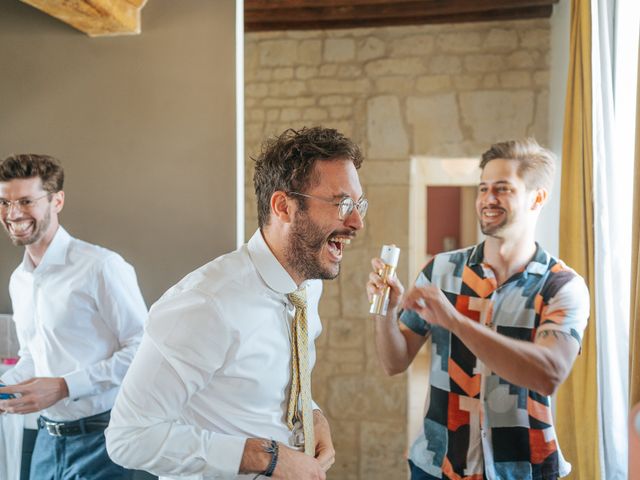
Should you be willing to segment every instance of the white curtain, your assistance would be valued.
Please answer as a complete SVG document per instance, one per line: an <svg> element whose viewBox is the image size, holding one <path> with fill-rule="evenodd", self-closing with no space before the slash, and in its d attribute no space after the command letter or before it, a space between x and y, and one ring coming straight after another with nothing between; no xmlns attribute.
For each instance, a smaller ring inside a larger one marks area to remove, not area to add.
<svg viewBox="0 0 640 480"><path fill-rule="evenodd" d="M619 6L626 0L592 0L592 52L594 197L595 269L596 298L598 377L600 436L600 461L602 477L608 480L625 480L627 476L627 442L629 323L630 258L633 167L633 152L621 139L622 125L629 120L622 116L622 102L630 102L627 91L623 91L618 78L621 63L637 58L637 51L622 51L619 32L625 21L619 16L626 11Z"/></svg>

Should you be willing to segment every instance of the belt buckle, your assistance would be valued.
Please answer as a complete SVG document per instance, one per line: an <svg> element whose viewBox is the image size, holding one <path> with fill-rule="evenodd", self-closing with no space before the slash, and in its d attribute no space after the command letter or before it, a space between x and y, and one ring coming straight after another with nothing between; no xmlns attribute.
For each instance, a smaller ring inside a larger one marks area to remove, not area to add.
<svg viewBox="0 0 640 480"><path fill-rule="evenodd" d="M53 436L58 436L56 437L62 436L61 427L65 426L63 424L44 421L47 428L48 433L52 435Z"/></svg>

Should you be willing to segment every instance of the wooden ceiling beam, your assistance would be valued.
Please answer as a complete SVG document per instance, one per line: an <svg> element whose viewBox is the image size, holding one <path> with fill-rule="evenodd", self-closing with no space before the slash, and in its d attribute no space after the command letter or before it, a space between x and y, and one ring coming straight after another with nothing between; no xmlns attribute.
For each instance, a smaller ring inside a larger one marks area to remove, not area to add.
<svg viewBox="0 0 640 480"><path fill-rule="evenodd" d="M406 3L417 3L416 0L244 0L244 12L256 10L274 10L294 8L335 7L353 7L383 5L400 5ZM506 8L518 8L547 5L558 2L558 0L424 0L420 2L427 9L434 11L441 9L446 9L452 11L471 8L480 11L485 11Z"/></svg>
<svg viewBox="0 0 640 480"><path fill-rule="evenodd" d="M450 14L436 15L390 16L360 17L333 19L309 18L305 20L298 18L281 19L269 21L254 21L245 15L245 31L250 32L282 30L307 30L375 27L410 25L501 21L540 18L549 18L554 10L552 5L518 8L490 11L478 11L459 14Z"/></svg>
<svg viewBox="0 0 640 480"><path fill-rule="evenodd" d="M503 4L494 8L487 8L485 2L479 2L475 0L460 0L462 1L437 2L437 5L432 5L427 2L421 1L404 2L398 3L389 2L377 5L349 5L333 7L282 8L277 10L245 11L245 18L252 22L281 22L291 19L297 21L308 21L320 19L325 22L356 19L397 18L409 18L417 16L424 17L432 17L450 15L470 14L508 10L519 10L537 7L520 7L514 6L514 2L491 2L495 4Z"/></svg>
<svg viewBox="0 0 640 480"><path fill-rule="evenodd" d="M452 23L549 17L557 0L245 0L245 31L327 29L434 23Z"/></svg>
<svg viewBox="0 0 640 480"><path fill-rule="evenodd" d="M140 13L147 0L20 0L52 16L93 37L110 35L139 34L141 28Z"/></svg>

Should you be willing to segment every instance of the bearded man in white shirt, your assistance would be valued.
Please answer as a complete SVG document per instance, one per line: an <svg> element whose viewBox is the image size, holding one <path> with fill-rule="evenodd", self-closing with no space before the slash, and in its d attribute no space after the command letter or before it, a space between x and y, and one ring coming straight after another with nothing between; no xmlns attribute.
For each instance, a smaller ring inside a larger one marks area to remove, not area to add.
<svg viewBox="0 0 640 480"><path fill-rule="evenodd" d="M335 130L318 127L287 131L266 143L255 163L254 184L257 196L259 228L246 245L201 267L170 289L151 309L144 340L120 391L106 436L109 453L117 463L171 478L208 479L256 478L261 475L282 479L325 479L325 472L333 463L335 454L327 421L316 404L304 414L304 394L290 392L299 382L293 369L307 353L309 373L315 360L314 340L322 331L317 309L322 287L321 279L333 279L338 275L344 246L361 230L367 207L357 173L363 159L358 146ZM293 292L306 292L306 335L297 336L298 308L289 297ZM291 345L299 342L308 340L308 351L292 354Z"/></svg>
<svg viewBox="0 0 640 480"><path fill-rule="evenodd" d="M132 267L116 253L71 237L59 223L58 216L64 205L64 171L58 160L46 155L20 154L11 156L0 162L0 220L14 245L26 247L23 261L12 274L9 287L20 348L19 363L0 379L9 386L0 389L0 393L14 395L13 399L0 400L0 412L22 414L42 411L31 464L30 478L37 480L60 480L81 478L110 480L131 477L131 473L111 461L106 451L104 433L118 389L140 342L147 311Z"/></svg>

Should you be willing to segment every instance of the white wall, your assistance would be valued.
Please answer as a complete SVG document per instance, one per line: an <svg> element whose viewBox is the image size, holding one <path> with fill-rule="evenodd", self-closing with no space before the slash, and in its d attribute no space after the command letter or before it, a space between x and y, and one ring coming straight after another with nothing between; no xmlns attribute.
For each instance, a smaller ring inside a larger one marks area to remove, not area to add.
<svg viewBox="0 0 640 480"><path fill-rule="evenodd" d="M153 0L142 10L142 35L91 38L32 7L14 0L0 3L0 157L19 152L47 153L61 158L65 171L66 204L60 220L73 236L117 251L136 268L143 293L149 305L188 272L236 246L236 38L236 5L234 0ZM21 257L23 249L13 247L0 231L0 312L11 311L7 288L9 276Z"/></svg>

